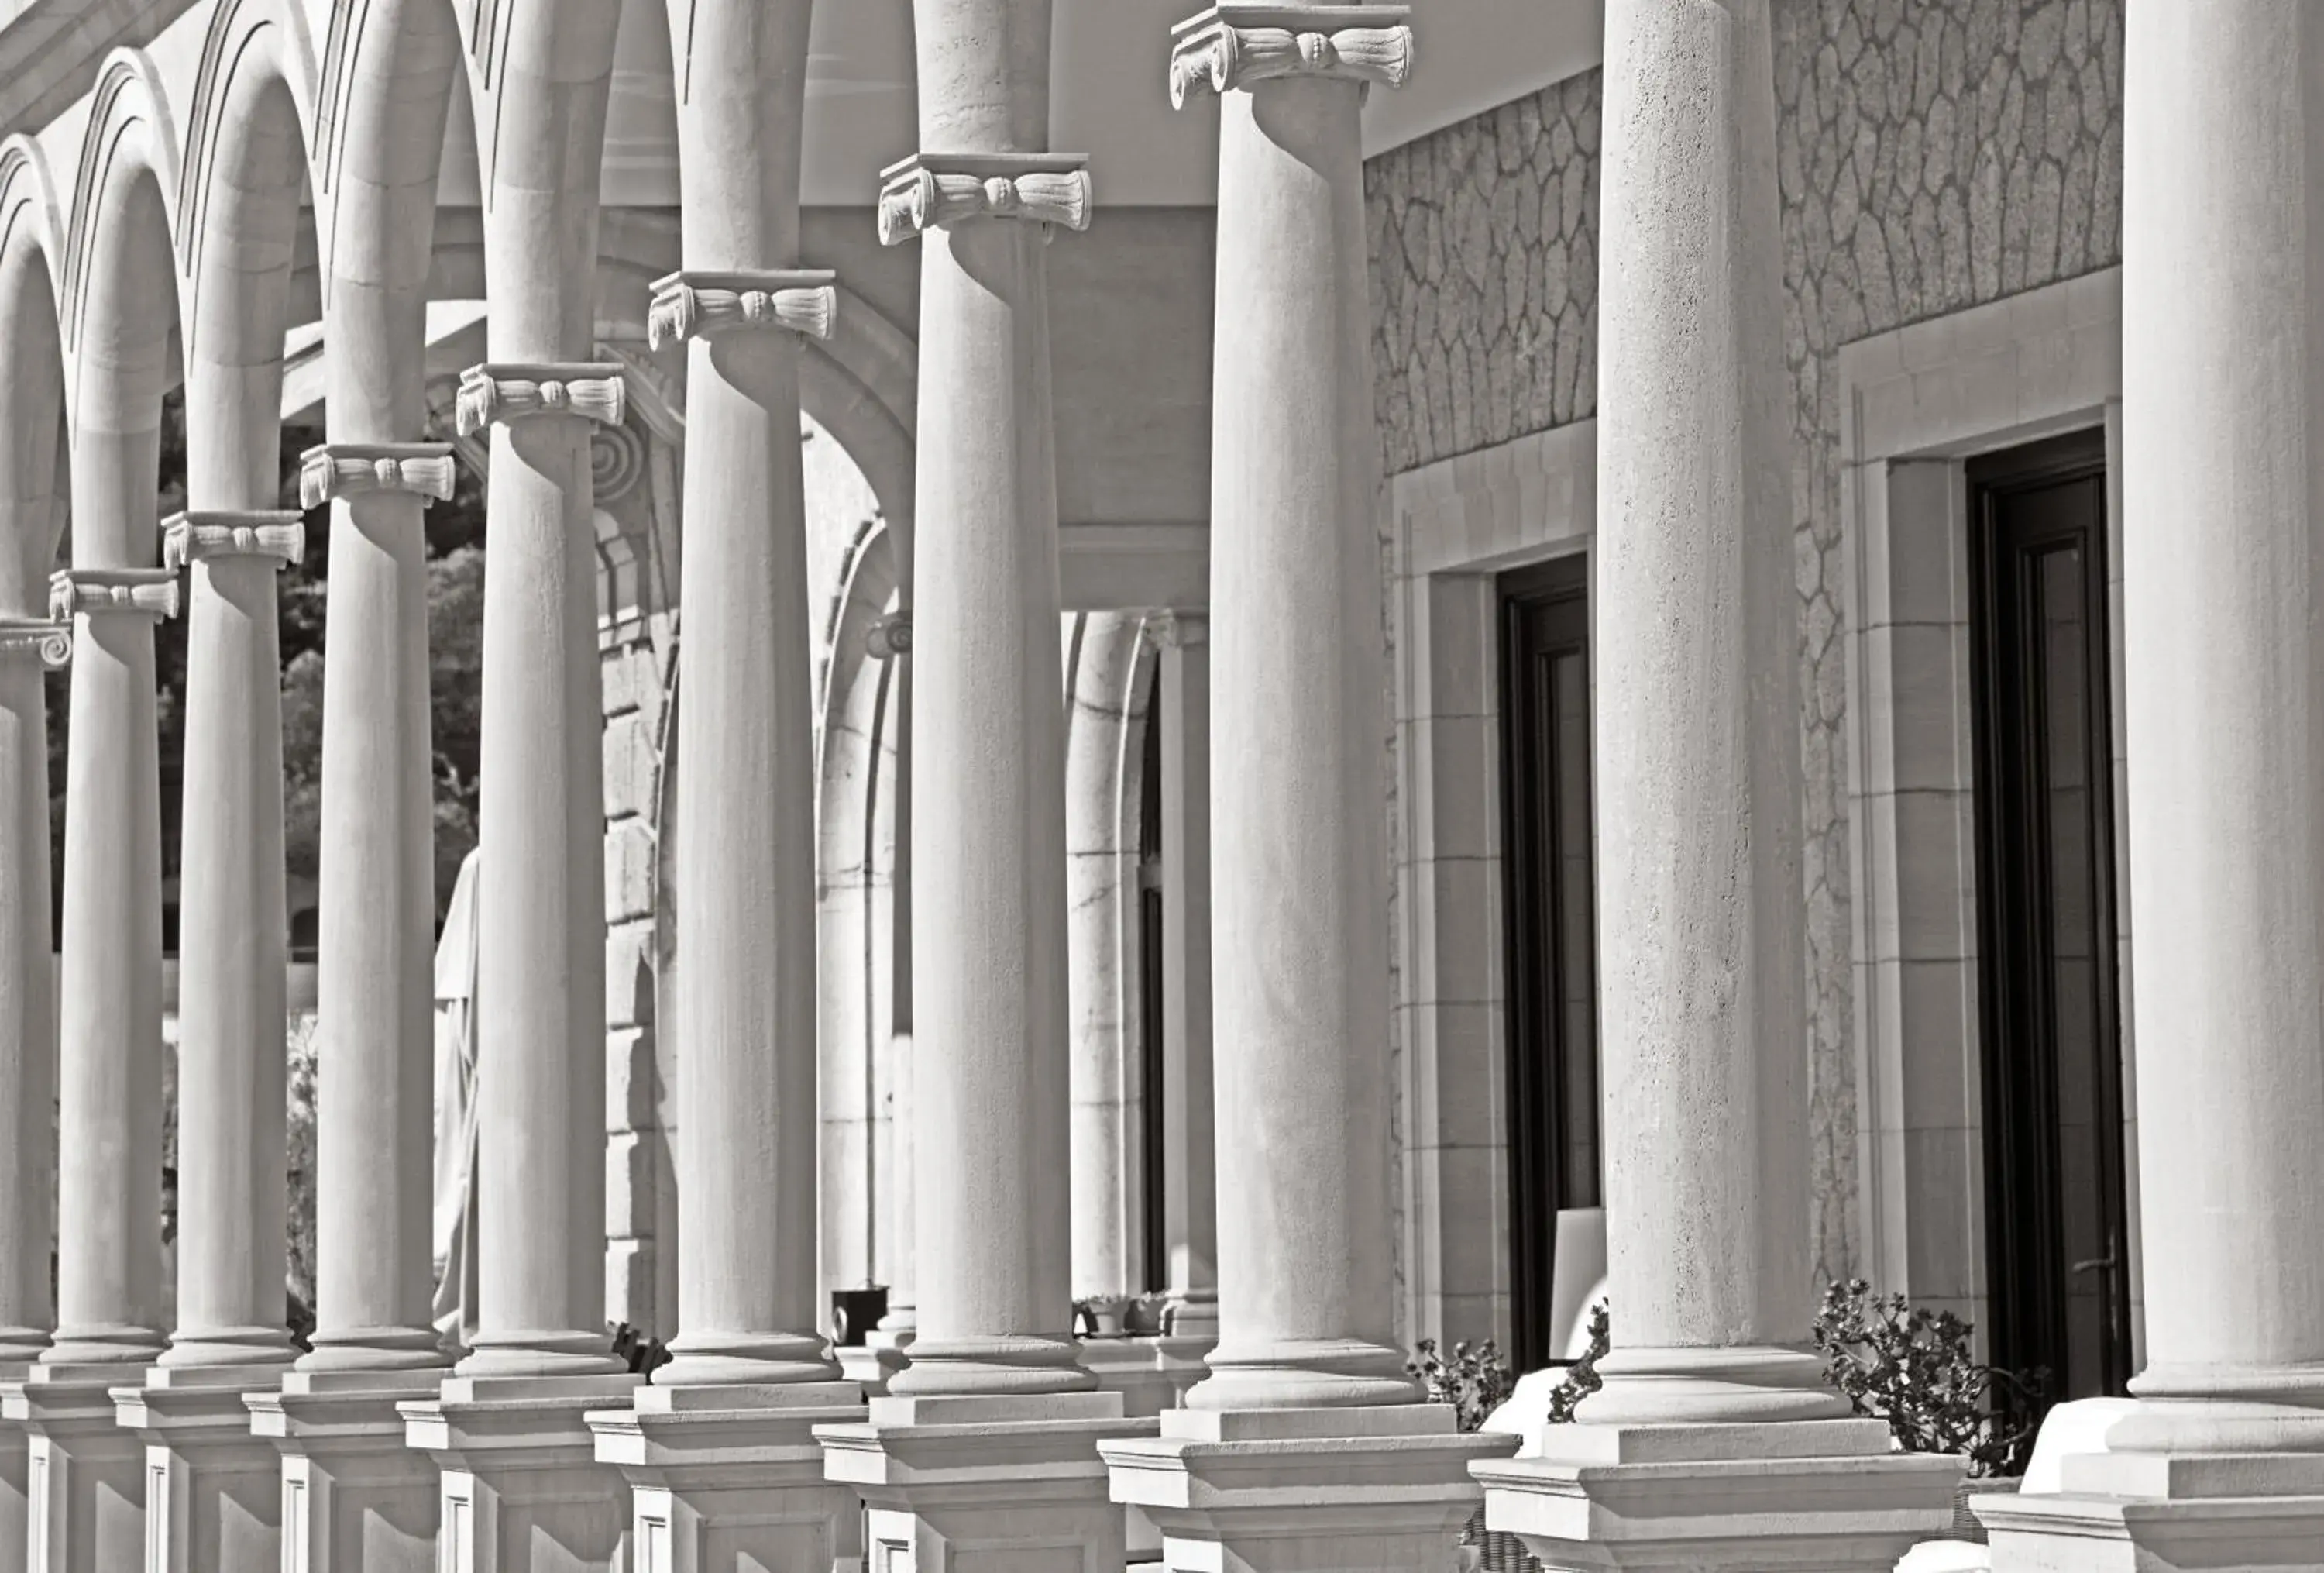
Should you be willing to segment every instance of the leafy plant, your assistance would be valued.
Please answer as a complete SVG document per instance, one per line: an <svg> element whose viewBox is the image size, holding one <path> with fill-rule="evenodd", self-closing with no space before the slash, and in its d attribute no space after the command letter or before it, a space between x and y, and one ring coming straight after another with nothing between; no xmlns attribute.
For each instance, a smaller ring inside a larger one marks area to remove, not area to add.
<svg viewBox="0 0 2324 1573"><path fill-rule="evenodd" d="M1980 1363L1973 1357L1971 1325L1951 1313L1909 1307L1904 1295L1877 1296L1861 1278L1829 1286L1812 1330L1815 1346L1825 1359L1825 1381L1849 1400L1856 1413L1886 1420L1897 1443L1908 1452L1966 1454L1972 1478L2021 1475L2034 1436L2036 1402L2047 1383L2047 1372L2015 1373Z"/></svg>
<svg viewBox="0 0 2324 1573"><path fill-rule="evenodd" d="M647 1375L673 1358L664 1343L643 1329L625 1321L609 1325L609 1347L613 1356L622 1361L632 1374Z"/></svg>
<svg viewBox="0 0 2324 1573"><path fill-rule="evenodd" d="M1406 1373L1423 1384L1429 1402L1453 1404L1460 1431L1477 1431L1489 1414L1506 1400L1515 1386L1511 1368L1492 1338L1475 1344L1464 1340L1455 1344L1448 1359L1440 1355L1435 1339L1420 1339L1413 1358L1406 1362Z"/></svg>
<svg viewBox="0 0 2324 1573"><path fill-rule="evenodd" d="M1547 1416L1549 1423L1571 1423L1580 1401L1602 1388L1603 1383L1595 1366L1610 1349L1610 1314L1608 1303L1602 1299L1591 1306L1588 1324L1589 1343L1584 1354L1569 1365L1565 1379L1551 1394Z"/></svg>

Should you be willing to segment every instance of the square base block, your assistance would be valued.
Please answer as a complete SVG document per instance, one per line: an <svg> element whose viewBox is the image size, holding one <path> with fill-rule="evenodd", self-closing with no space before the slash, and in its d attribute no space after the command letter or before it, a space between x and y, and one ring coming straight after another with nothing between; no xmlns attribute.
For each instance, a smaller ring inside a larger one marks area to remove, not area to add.
<svg viewBox="0 0 2324 1573"><path fill-rule="evenodd" d="M1971 1497L1971 1507L1988 1532L1993 1573L2324 1573L2324 1457L2313 1455L2235 1455L2188 1457L2119 1453L2070 1457L2061 1461L2061 1494Z"/></svg>
<svg viewBox="0 0 2324 1573"><path fill-rule="evenodd" d="M1124 1418L1119 1393L1084 1393L1026 1397L878 1398L862 1424L816 1427L829 1479L849 1485L867 1505L870 1566L877 1573L1118 1573L1125 1562L1125 1514L1108 1496L1105 1467L1097 1451L1100 1440L1153 1435L1155 1420Z"/></svg>
<svg viewBox="0 0 2324 1573"><path fill-rule="evenodd" d="M1449 1405L1413 1405L1259 1411L1172 1411L1161 1416L1157 1438L1104 1444L1114 1500L1143 1508L1163 1532L1163 1565L1173 1573L1351 1573L1397 1568L1438 1573L1453 1566L1455 1541L1481 1494L1467 1472L1473 1462L1504 1457L1517 1446L1515 1438L1458 1431Z"/></svg>
<svg viewBox="0 0 2324 1573"><path fill-rule="evenodd" d="M0 1420L0 1573L23 1573L26 1547L28 1499L26 1488L31 1438L22 1426ZM7 1383L22 1383L31 1368L21 1362L0 1365L0 1390Z"/></svg>
<svg viewBox="0 0 2324 1573"><path fill-rule="evenodd" d="M632 1566L657 1573L760 1573L763 1569L827 1569L861 1567L862 1512L852 1490L825 1478L823 1451L812 1433L817 1425L861 1423L868 1413L854 1383L840 1382L772 1386L639 1387L631 1408L591 1412L598 1460L617 1468L632 1487Z"/></svg>
<svg viewBox="0 0 2324 1573"><path fill-rule="evenodd" d="M234 1573L279 1567L281 1510L279 1461L272 1444L251 1434L246 1396L278 1385L281 1366L187 1368L149 1367L142 1385L114 1388L118 1423L144 1443L146 1530L143 1573Z"/></svg>
<svg viewBox="0 0 2324 1573"><path fill-rule="evenodd" d="M279 1453L283 1573L435 1573L438 1474L430 1457L410 1449L399 1402L434 1396L443 1377L440 1371L375 1373L286 1373L280 1390L248 1395L250 1430Z"/></svg>
<svg viewBox="0 0 2324 1573"><path fill-rule="evenodd" d="M1155 1417L1183 1405L1185 1392L1208 1374L1204 1360L1214 1345L1214 1337L1128 1337L1081 1339L1081 1364L1096 1377L1100 1390L1121 1393L1125 1413L1131 1418Z"/></svg>
<svg viewBox="0 0 2324 1573"><path fill-rule="evenodd" d="M630 1513L627 1493L618 1472L595 1459L595 1439L584 1417L627 1401L641 1379L622 1375L529 1378L447 1378L437 1396L400 1403L409 1445L431 1456L439 1472L438 1567L466 1573L619 1573L626 1565Z"/></svg>
<svg viewBox="0 0 2324 1573"><path fill-rule="evenodd" d="M124 1573L144 1565L146 1453L141 1439L120 1428L111 1389L142 1367L114 1365L34 1366L23 1381L0 1385L0 1415L27 1432L25 1567L32 1573Z"/></svg>
<svg viewBox="0 0 2324 1573"><path fill-rule="evenodd" d="M1873 1419L1763 1424L1598 1426L1582 1423L1546 1427L1538 1455L1476 1466L1472 1472L1484 1485L1488 1526L1517 1535L1547 1568L1684 1569L1688 1573L1887 1573L1911 1545L1937 1537L1952 1520L1953 1492L1966 1467L1960 1457L1893 1452L1886 1423Z"/></svg>

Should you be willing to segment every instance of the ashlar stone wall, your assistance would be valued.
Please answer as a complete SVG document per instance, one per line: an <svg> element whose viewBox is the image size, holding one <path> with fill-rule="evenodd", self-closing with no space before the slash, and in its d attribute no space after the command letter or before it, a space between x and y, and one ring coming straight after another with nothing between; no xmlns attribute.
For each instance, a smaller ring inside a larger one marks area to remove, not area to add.
<svg viewBox="0 0 2324 1573"><path fill-rule="evenodd" d="M2123 0L1774 0L1774 39L1789 359L1794 380L1794 495L1807 803L1816 1262L1821 1274L1840 1275L1858 1263L1846 800L1837 350L1854 339L2108 266L2120 260ZM1385 464L1390 475L1592 416L1595 410L1595 263L1600 78L1593 70L1370 161L1366 180L1373 259L1377 394Z"/></svg>

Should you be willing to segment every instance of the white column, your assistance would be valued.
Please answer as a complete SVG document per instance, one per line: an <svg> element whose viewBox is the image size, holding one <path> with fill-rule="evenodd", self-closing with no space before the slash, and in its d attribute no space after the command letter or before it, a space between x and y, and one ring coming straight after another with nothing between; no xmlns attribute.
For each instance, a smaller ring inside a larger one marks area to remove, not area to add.
<svg viewBox="0 0 2324 1573"><path fill-rule="evenodd" d="M2315 545L2324 520L2324 372L2319 159L2324 159L2324 29L2301 0L2252 0L2235 5L2142 0L2127 21L2124 223L2124 588L2131 904L2142 926L2135 980L2141 1217L2144 1250L2147 1369L2131 1383L2143 1410L2116 1430L2112 1445L2144 1452L2248 1453L2324 1449L2324 1212L2315 1160L2324 1132L2324 833L2311 790L2324 765L2324 573Z"/></svg>
<svg viewBox="0 0 2324 1573"><path fill-rule="evenodd" d="M51 938L51 846L45 672L64 666L71 655L71 627L44 618L0 619L0 1365L13 1380L46 1348L53 1315L50 1282L57 1042L53 993L55 964Z"/></svg>
<svg viewBox="0 0 2324 1573"><path fill-rule="evenodd" d="M429 1316L433 1035L433 791L423 508L453 494L455 473L450 445L330 442L302 456L301 504L332 507L328 659L325 672L318 981L327 1069L318 1079L317 1121L317 1326L302 1372L423 1370L442 1363Z"/></svg>
<svg viewBox="0 0 2324 1573"><path fill-rule="evenodd" d="M1211 700L1208 618L1202 613L1177 612L1148 621L1147 631L1161 651L1155 699L1149 703L1149 723L1161 726L1161 862L1162 883L1164 1223L1169 1266L1169 1331L1177 1337L1214 1337L1217 1329L1215 1169L1213 1141L1212 934Z"/></svg>
<svg viewBox="0 0 2324 1573"><path fill-rule="evenodd" d="M473 1350L457 1369L469 1377L591 1375L615 1372L603 1324L604 1147L602 726L595 606L596 564L588 513L587 426L622 420L624 383L618 364L493 365L473 367L463 376L456 414L463 436L491 430L493 568L485 585L480 797L478 1031L480 1318Z"/></svg>
<svg viewBox="0 0 2324 1573"><path fill-rule="evenodd" d="M1089 187L1078 156L998 151L922 154L886 171L879 216L884 241L921 240L920 420L915 516L931 523L916 536L912 746L918 783L911 803L918 1335L893 1393L1057 1393L1087 1387L1070 1331L1063 759L1058 588L1044 253L1047 226L1086 227ZM920 5L922 58L950 61L1001 14L1031 8L996 1L953 12ZM1003 148L1039 144L1005 125L974 125L985 100L969 97L948 117L924 101L923 120L966 142Z"/></svg>
<svg viewBox="0 0 2324 1573"><path fill-rule="evenodd" d="M761 268L752 272L682 272L657 284L650 319L655 344L689 340L686 504L684 693L678 725L676 866L680 976L676 1026L685 1059L678 1083L680 1330L657 1386L831 1381L838 1374L816 1329L816 1098L814 771L806 541L798 436L799 339L828 337L836 300L831 273ZM702 148L718 169L688 174L689 255L729 266L763 246L722 244L733 224L714 174L747 174L750 164L715 159L715 138Z"/></svg>
<svg viewBox="0 0 2324 1573"><path fill-rule="evenodd" d="M164 565L191 569L180 914L178 1300L176 1328L160 1364L167 1368L286 1365L292 1356L283 1320L286 1200L284 1159L287 929L276 572L303 556L303 524L295 512L181 514L164 532Z"/></svg>
<svg viewBox="0 0 2324 1573"><path fill-rule="evenodd" d="M1217 1217L1220 1341L1189 1403L1209 1409L1300 1408L1416 1401L1392 1327L1385 705L1389 672L1380 619L1378 439L1373 412L1359 104L1368 83L1401 83L1412 37L1398 8L1312 6L1210 14L1183 26L1170 70L1174 102L1199 83L1218 93L1221 116L1213 441L1211 632L1219 667L1236 675L1213 696L1213 965L1218 1194L1235 1199Z"/></svg>

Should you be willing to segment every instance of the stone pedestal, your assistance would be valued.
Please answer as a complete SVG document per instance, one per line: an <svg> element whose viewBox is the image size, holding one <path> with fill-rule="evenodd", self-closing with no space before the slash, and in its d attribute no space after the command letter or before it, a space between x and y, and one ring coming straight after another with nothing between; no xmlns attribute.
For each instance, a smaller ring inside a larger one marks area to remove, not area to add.
<svg viewBox="0 0 2324 1573"><path fill-rule="evenodd" d="M632 1408L590 1413L599 1463L616 1467L632 1489L632 1566L646 1573L753 1573L858 1567L861 1563L862 1512L853 1492L826 1479L816 1426L860 1423L867 1412L853 1383L830 1383L638 1389Z"/></svg>
<svg viewBox="0 0 2324 1573"><path fill-rule="evenodd" d="M12 1425L0 1425L0 1573L22 1573L27 1531L27 1476L31 1439L23 1430Z"/></svg>
<svg viewBox="0 0 2324 1573"><path fill-rule="evenodd" d="M1134 1419L1153 1417L1183 1405L1186 1392L1205 1374L1204 1359L1215 1342L1211 1337L1164 1336L1082 1339L1079 1362L1096 1380L1099 1391L1120 1394L1125 1416Z"/></svg>
<svg viewBox="0 0 2324 1573"><path fill-rule="evenodd" d="M1383 1569L1442 1570L1452 1565L1454 1542L1480 1498L1468 1466L1510 1451L1514 1439L1460 1431L1449 1405L1402 1405L1233 1412L1180 1410L1161 1416L1158 1436L1102 1444L1115 1500L1139 1506L1163 1531L1163 1565L1174 1573L1353 1573Z"/></svg>
<svg viewBox="0 0 2324 1573"><path fill-rule="evenodd" d="M431 1455L439 1473L438 1568L468 1573L617 1573L627 1567L630 1499L617 1473L595 1461L595 1439L584 1416L629 1399L640 1380L632 1374L605 1376L449 1378L437 1396L400 1403L409 1446Z"/></svg>
<svg viewBox="0 0 2324 1573"><path fill-rule="evenodd" d="M1871 1419L1754 1424L1561 1425L1545 1428L1536 1454L1478 1465L1471 1471L1485 1488L1488 1522L1495 1531L1518 1535L1544 1566L1560 1568L1678 1568L1706 1573L1811 1568L1833 1573L1886 1573L1911 1545L1935 1537L1949 1521L1963 1461L1952 1456L1892 1453L1886 1423Z"/></svg>
<svg viewBox="0 0 2324 1573"><path fill-rule="evenodd" d="M1097 1449L1102 1439L1153 1436L1155 1421L1124 1419L1119 1394L1086 1392L1003 1397L883 1398L872 1400L865 1423L816 1427L829 1479L849 1485L868 1507L867 1549L871 1568L909 1568L916 1573L1116 1573L1125 1563L1125 1513L1108 1497L1106 1467Z"/></svg>
<svg viewBox="0 0 2324 1573"><path fill-rule="evenodd" d="M49 1366L37 1367L25 1381L0 1386L0 1416L27 1431L25 1566L30 1573L127 1573L143 1566L145 1542L145 1456L139 1439L120 1428L109 1389L122 1373L115 1366Z"/></svg>
<svg viewBox="0 0 2324 1573"><path fill-rule="evenodd" d="M143 1443L145 1476L143 1573L248 1573L279 1565L281 1494L278 1457L271 1444L251 1434L247 1397L263 1382L271 1385L273 1374L244 1368L152 1368L143 1385L111 1389L118 1424Z"/></svg>
<svg viewBox="0 0 2324 1573"><path fill-rule="evenodd" d="M2189 1573L2229 1569L2289 1573L2324 1573L2324 1455L2255 1453L2176 1457L2112 1452L2061 1459L2060 1494L1972 1496L1970 1507L1987 1531L1994 1573Z"/></svg>
<svg viewBox="0 0 2324 1573"><path fill-rule="evenodd" d="M281 1573L433 1573L437 1566L438 1472L429 1457L410 1448L398 1403L433 1396L440 1383L440 1374L430 1372L292 1372L286 1374L281 1388L247 1395L250 1430L272 1445L280 1458Z"/></svg>

